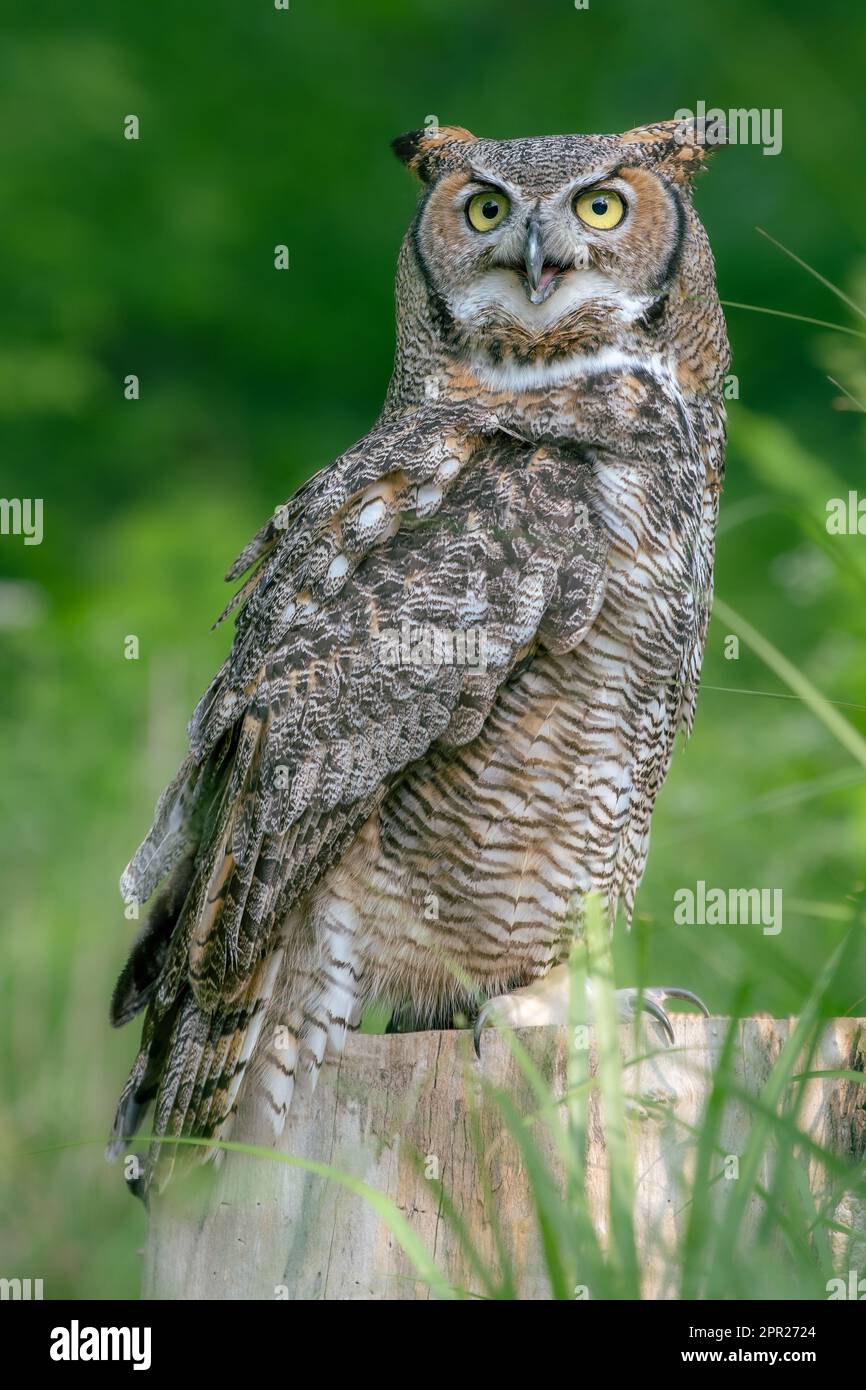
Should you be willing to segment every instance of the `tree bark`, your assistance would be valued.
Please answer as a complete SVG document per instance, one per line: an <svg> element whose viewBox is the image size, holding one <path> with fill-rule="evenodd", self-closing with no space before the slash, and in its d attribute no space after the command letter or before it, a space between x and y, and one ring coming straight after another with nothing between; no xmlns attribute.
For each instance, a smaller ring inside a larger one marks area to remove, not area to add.
<svg viewBox="0 0 866 1390"><path fill-rule="evenodd" d="M499 1262L486 1185L492 1195L522 1301L551 1298L526 1171L498 1108L480 1093L480 1077L506 1092L521 1115L536 1112L538 1104L504 1036L489 1028L484 1035L483 1062L475 1062L467 1032L430 1032L350 1038L341 1062L324 1067L313 1095L294 1104L279 1151L329 1164L391 1197L452 1286L479 1293L479 1281L429 1176L438 1177L487 1267ZM309 1171L242 1153L230 1153L207 1181L180 1180L151 1202L142 1296L175 1299L427 1299L433 1295L370 1202L335 1181ZM676 1243L687 1215L688 1185L696 1140L687 1127L699 1125L727 1026L725 1020L676 1015L677 1047L623 1073L632 1100L628 1125L636 1183L634 1218L644 1298L675 1297ZM855 1160L866 1152L864 1090L849 1080L815 1079L803 1084L799 1126L824 1147ZM763 1018L739 1022L735 1067L737 1081L753 1095L762 1087L794 1024ZM594 1223L604 1241L608 1175L604 1130L598 1095L590 1096L586 1148L586 1190ZM840 1019L827 1024L811 1069L865 1068L866 1020ZM537 1028L517 1034L556 1094L566 1091L567 1029ZM727 1154L742 1155L755 1115L746 1102L727 1102L720 1137ZM252 1086L234 1125L233 1140L269 1144L265 1108ZM863 1206L849 1197L837 1218L863 1232ZM542 1124L532 1130L556 1173L555 1145ZM622 1056L635 1056L634 1036L622 1029ZM762 1206L754 1197L746 1219L755 1228ZM823 1180L820 1163L811 1164L810 1180L817 1191ZM722 1202L727 1183L715 1184ZM597 1064L591 1047L589 1071Z"/></svg>

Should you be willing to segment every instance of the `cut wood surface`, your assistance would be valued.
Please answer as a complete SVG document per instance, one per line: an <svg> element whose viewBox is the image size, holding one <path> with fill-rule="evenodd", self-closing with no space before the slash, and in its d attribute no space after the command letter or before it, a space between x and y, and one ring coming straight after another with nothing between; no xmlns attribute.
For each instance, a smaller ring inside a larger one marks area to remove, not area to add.
<svg viewBox="0 0 866 1390"><path fill-rule="evenodd" d="M497 1266L496 1245L484 1188L489 1185L523 1300L551 1298L525 1169L496 1107L480 1096L479 1077L508 1093L519 1113L534 1114L538 1107L506 1038L490 1028L484 1035L483 1062L476 1063L465 1031L351 1037L341 1062L324 1067L314 1096L295 1105L278 1147L281 1152L326 1163L392 1198L451 1285L479 1293L478 1280L428 1175L437 1176L486 1264ZM217 1172L205 1182L178 1181L151 1202L143 1281L144 1298L193 1299L427 1299L432 1293L370 1202L328 1177L244 1153L228 1153ZM625 1071L636 1184L635 1221L644 1298L674 1297L673 1252L687 1213L686 1185L696 1143L689 1127L699 1123L728 1024L726 1020L675 1015L677 1046ZM798 1123L815 1141L843 1157L862 1160L866 1148L866 1110L861 1086L838 1078L804 1082ZM759 1093L794 1024L762 1017L737 1024L736 1079L749 1094ZM864 1069L866 1020L842 1019L827 1024L811 1069ZM597 1229L604 1239L607 1178L605 1137L598 1095L591 1094L587 1142L587 1194ZM516 1034L558 1096L566 1090L567 1030L537 1027ZM720 1139L728 1155L742 1155L756 1113L745 1101L726 1106ZM262 1100L249 1088L232 1139L271 1145ZM836 1215L843 1224L864 1231L864 1212L849 1198ZM534 1129L555 1171L554 1147L542 1124ZM635 1056L634 1033L622 1029L622 1057ZM809 1176L816 1191L825 1179L816 1163ZM756 1199L746 1219L757 1223L761 1210ZM725 1181L719 1182L718 1200L725 1201Z"/></svg>

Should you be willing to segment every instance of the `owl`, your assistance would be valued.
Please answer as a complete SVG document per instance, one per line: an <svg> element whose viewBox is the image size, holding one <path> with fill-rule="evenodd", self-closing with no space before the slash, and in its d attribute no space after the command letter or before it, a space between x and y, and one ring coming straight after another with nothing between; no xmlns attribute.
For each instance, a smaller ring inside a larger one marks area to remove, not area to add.
<svg viewBox="0 0 866 1390"><path fill-rule="evenodd" d="M730 358L707 237L692 204L692 184L709 150L701 124L666 121L619 134L490 140L450 126L400 136L393 149L421 182L421 199L398 256L396 360L381 415L371 432L282 504L232 567L236 638L189 722L189 754L157 805L153 827L120 880L125 901L153 904L113 994L112 1021L119 1026L146 1009L140 1048L119 1102L109 1153L119 1154L151 1106L154 1138L143 1184L164 1183L178 1159L177 1138L227 1139L242 1088L259 1087L278 1135L296 1092L310 1088L374 1000L388 1003L399 1026L448 1026L455 1017L509 1025L565 1021L567 955L589 893L629 922L647 856L651 815L680 730L691 731L711 600L715 527L724 460L723 377ZM672 1035L665 1001L688 990L617 991L621 1018L646 1010Z"/></svg>

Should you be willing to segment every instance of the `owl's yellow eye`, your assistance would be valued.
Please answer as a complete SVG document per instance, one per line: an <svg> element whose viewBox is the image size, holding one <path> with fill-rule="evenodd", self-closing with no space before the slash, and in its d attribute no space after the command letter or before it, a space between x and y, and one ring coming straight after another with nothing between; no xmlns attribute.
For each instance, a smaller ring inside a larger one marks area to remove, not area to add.
<svg viewBox="0 0 866 1390"><path fill-rule="evenodd" d="M488 191L474 196L467 205L466 212L469 223L476 231L487 232L500 225L510 210L510 201L503 193L496 191Z"/></svg>
<svg viewBox="0 0 866 1390"><path fill-rule="evenodd" d="M601 230L608 230L617 226L622 221L627 207L619 194L609 188L579 193L574 201L574 210L578 217L589 227Z"/></svg>

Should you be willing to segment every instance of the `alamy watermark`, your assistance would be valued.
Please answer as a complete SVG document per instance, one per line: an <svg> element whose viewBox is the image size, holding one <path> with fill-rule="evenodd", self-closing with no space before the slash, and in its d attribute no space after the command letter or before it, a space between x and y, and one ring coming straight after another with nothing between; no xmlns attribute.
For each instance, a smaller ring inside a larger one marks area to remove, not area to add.
<svg viewBox="0 0 866 1390"><path fill-rule="evenodd" d="M0 535L9 535L24 536L24 545L38 545L42 543L44 533L43 528L43 498L0 498Z"/></svg>
<svg viewBox="0 0 866 1390"><path fill-rule="evenodd" d="M398 628L383 629L378 638L380 660L382 665L398 668L421 667L436 669L442 666L460 666L474 672L485 672L487 668L487 631L481 626L455 629L429 624L416 624L404 619Z"/></svg>
<svg viewBox="0 0 866 1390"><path fill-rule="evenodd" d="M866 1301L866 1278L858 1277L858 1272L852 1269L847 1272L847 1280L841 1277L831 1278L825 1285L828 1296L828 1301L839 1301L843 1300L856 1301Z"/></svg>
<svg viewBox="0 0 866 1390"><path fill-rule="evenodd" d="M0 1278L0 1301L23 1301L40 1300L44 1298L42 1278L7 1278Z"/></svg>
<svg viewBox="0 0 866 1390"><path fill-rule="evenodd" d="M81 1325L77 1319L73 1319L69 1327L57 1326L51 1332L50 1360L55 1361L130 1361L135 1371L150 1369L151 1364L151 1343L152 1331L150 1327L114 1326L110 1327Z"/></svg>
<svg viewBox="0 0 866 1390"><path fill-rule="evenodd" d="M782 108L731 108L727 110L709 107L702 100L697 102L695 110L680 108L674 113L674 120L680 124L673 138L680 144L692 142L695 123L703 127L703 143L708 146L724 144L750 144L763 146L763 155L777 155L782 149Z"/></svg>
<svg viewBox="0 0 866 1390"><path fill-rule="evenodd" d="M782 890L763 888L708 888L704 880L699 880L694 888L681 888L674 891L674 922L678 925L760 925L764 935L775 936L782 930Z"/></svg>
<svg viewBox="0 0 866 1390"><path fill-rule="evenodd" d="M829 535L866 535L866 497L861 498L856 490L849 490L847 498L830 498L826 504L826 530Z"/></svg>

